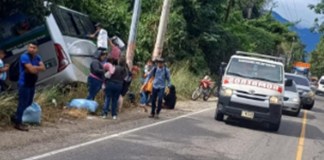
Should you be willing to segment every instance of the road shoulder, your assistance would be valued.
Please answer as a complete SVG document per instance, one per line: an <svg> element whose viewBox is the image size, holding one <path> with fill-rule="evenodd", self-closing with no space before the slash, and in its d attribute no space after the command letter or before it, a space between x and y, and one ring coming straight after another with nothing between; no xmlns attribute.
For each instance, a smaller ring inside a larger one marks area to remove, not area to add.
<svg viewBox="0 0 324 160"><path fill-rule="evenodd" d="M198 101L196 102L190 101L184 101L178 102L175 110L164 110L162 111L160 120L148 119L148 113L143 112L143 110L136 108L131 108L126 112L122 113L117 121L114 121L110 119L101 119L100 117L90 116L85 120L75 121L63 121L59 123L44 127L33 127L30 132L20 132L13 130L3 132L0 136L0 151L1 159L20 159L66 147L110 135L146 125L173 118L193 112L195 112L215 106L216 100L211 100L207 102Z"/></svg>

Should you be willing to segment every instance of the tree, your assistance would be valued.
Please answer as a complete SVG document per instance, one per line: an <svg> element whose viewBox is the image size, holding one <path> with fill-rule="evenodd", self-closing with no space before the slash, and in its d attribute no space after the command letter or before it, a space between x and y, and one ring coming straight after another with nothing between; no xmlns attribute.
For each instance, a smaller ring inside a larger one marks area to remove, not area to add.
<svg viewBox="0 0 324 160"><path fill-rule="evenodd" d="M303 48L296 34L289 30L290 24L284 25L274 20L263 8L270 0L189 0L175 0L172 4L163 53L163 57L172 63L183 61L189 62L191 71L200 74L211 71L211 73L217 74L218 67L222 61L228 61L230 57L235 51L239 50L264 53L265 54L278 55L289 52L294 38L294 53L297 52L293 58L299 59L303 52ZM88 14L94 22L101 22L108 31L110 36L115 35L121 36L123 40L127 40L131 16L131 7L133 2L128 0L50 0L55 4L62 5ZM137 44L135 57L135 61L144 61L151 57L158 28L159 19L162 8L162 1L152 0L142 0L142 11L138 29ZM22 12L27 12L42 17L47 13L46 7L43 7L42 0L29 1L21 0L0 0L10 6L19 5ZM43 12L38 13L33 13L36 7L40 7ZM1 4L0 9L0 13L9 13L4 8ZM21 6L31 6L29 7L21 8ZM3 18L7 15L2 14Z"/></svg>
<svg viewBox="0 0 324 160"><path fill-rule="evenodd" d="M316 31L320 32L322 35L320 43L317 46L316 50L311 53L311 62L310 60L311 66L311 72L313 75L320 76L324 75L324 62L323 64L324 58L324 51L323 53L324 47L324 39L323 35L324 31L324 22L319 22L319 20L317 19L315 19L315 25L313 29ZM324 14L324 0L320 0L322 1L315 5L313 4L309 5L309 8L313 10L315 13L320 14Z"/></svg>
<svg viewBox="0 0 324 160"><path fill-rule="evenodd" d="M323 53L324 47L324 38L322 37L320 42L317 46L316 50L311 53L311 61L310 59L311 67L311 73L316 76L320 77L320 76L324 75L324 51Z"/></svg>
<svg viewBox="0 0 324 160"><path fill-rule="evenodd" d="M44 0L0 0L0 19L8 16L14 12L20 12L27 13L36 17L40 20L43 20L44 15L45 15L49 14L49 10L44 5ZM53 2L56 0L48 0L48 2Z"/></svg>
<svg viewBox="0 0 324 160"><path fill-rule="evenodd" d="M310 4L308 7L312 10L317 14L324 14L324 0L320 0L322 1L316 4ZM323 33L324 31L324 22L320 22L318 18L316 18L315 21L315 26L313 28L314 31L319 31L317 32Z"/></svg>

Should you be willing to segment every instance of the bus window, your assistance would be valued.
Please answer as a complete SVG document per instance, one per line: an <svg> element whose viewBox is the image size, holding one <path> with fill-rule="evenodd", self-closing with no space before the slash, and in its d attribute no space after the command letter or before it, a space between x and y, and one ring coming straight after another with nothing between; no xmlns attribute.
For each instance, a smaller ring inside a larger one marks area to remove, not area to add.
<svg viewBox="0 0 324 160"><path fill-rule="evenodd" d="M93 33L94 31L93 25L92 24L90 20L89 21L89 17L81 15L75 14L73 14L73 17L77 27L80 33L80 36L82 36Z"/></svg>
<svg viewBox="0 0 324 160"><path fill-rule="evenodd" d="M53 15L63 35L74 36L78 35L74 24L72 15L66 10L62 9L58 7L53 7L52 10Z"/></svg>
<svg viewBox="0 0 324 160"><path fill-rule="evenodd" d="M45 26L41 24L43 23L42 22L32 17L29 17L21 13L16 13L12 15L5 19L0 20L0 48L6 50L6 52L10 52L18 47L22 47L26 42L25 41L36 38L38 32L44 30Z"/></svg>
<svg viewBox="0 0 324 160"><path fill-rule="evenodd" d="M64 22L68 28L68 31L67 35L75 36L79 35L77 33L77 30L73 21L73 19L71 13L70 13L66 11L62 10L62 16L64 20Z"/></svg>
<svg viewBox="0 0 324 160"><path fill-rule="evenodd" d="M84 35L88 34L87 31L87 29L86 29L84 24L83 24L81 20L83 17L79 15L75 14L74 13L73 17L77 27L79 31L81 36Z"/></svg>
<svg viewBox="0 0 324 160"><path fill-rule="evenodd" d="M53 7L52 10L55 20L56 20L63 35L80 37L81 36L82 37L87 34L92 33L94 32L94 28L88 16L81 14L79 14L76 12L61 8L57 7Z"/></svg>
<svg viewBox="0 0 324 160"><path fill-rule="evenodd" d="M69 30L67 25L66 27L61 13L62 10L57 7L52 7L52 9L51 10L55 20L57 23L61 32L63 33L61 34L66 34L70 31Z"/></svg>
<svg viewBox="0 0 324 160"><path fill-rule="evenodd" d="M85 29L87 33L88 34L93 33L95 30L94 26L89 17L85 16L82 16L80 19L80 20L83 25L83 26Z"/></svg>

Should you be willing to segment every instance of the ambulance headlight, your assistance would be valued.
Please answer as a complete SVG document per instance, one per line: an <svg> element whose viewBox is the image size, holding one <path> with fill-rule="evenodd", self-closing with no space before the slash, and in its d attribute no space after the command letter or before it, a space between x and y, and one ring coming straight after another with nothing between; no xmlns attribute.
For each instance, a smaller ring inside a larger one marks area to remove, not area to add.
<svg viewBox="0 0 324 160"><path fill-rule="evenodd" d="M276 96L271 96L269 100L270 104L280 104L281 102L281 98L280 98Z"/></svg>
<svg viewBox="0 0 324 160"><path fill-rule="evenodd" d="M228 88L222 88L221 93L222 96L229 97L233 95L233 90Z"/></svg>

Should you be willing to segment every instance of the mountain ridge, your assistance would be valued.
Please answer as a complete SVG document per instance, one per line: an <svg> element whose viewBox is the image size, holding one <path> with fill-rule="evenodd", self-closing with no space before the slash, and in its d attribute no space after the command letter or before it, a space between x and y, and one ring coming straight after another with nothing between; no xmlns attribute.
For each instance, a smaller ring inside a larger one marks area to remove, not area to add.
<svg viewBox="0 0 324 160"><path fill-rule="evenodd" d="M312 52L312 51L316 49L316 47L320 40L320 35L319 33L315 33L310 30L310 28L301 28L294 26L289 28L291 29L289 30L296 32L299 36L302 42L305 46L305 51L307 55ZM279 14L276 12L272 12L272 16L278 21L282 23L289 23L289 20L288 20L284 18Z"/></svg>

